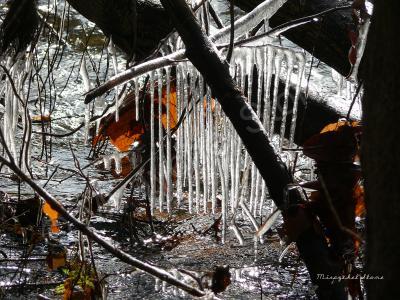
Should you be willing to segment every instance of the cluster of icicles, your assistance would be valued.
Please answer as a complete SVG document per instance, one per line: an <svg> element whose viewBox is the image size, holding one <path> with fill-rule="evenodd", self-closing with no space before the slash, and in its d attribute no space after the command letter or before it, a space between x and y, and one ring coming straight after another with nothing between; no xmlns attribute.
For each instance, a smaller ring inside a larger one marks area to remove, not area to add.
<svg viewBox="0 0 400 300"><path fill-rule="evenodd" d="M260 229L255 217L272 212L272 203L266 203L267 191L265 184L233 127L223 112L216 99L212 99L209 87L204 84L204 79L190 62L184 61L173 66L152 71L144 76L149 76L150 109L150 201L152 209L171 211L173 207L186 207L190 213L222 213L223 233L229 225L242 245L244 239L235 224L235 218L239 212L251 221L255 230ZM305 66L305 54L295 49L271 45L237 48L233 53L230 71L241 89L252 101L254 109L262 121L266 131L273 142L277 153L281 153L284 140L290 147L293 143L299 98ZM162 117L154 114L166 112L160 107L156 110L155 105L162 105L163 101L155 99L156 95L162 96L162 88L167 92L166 111L170 112L170 105L176 105L178 118L186 111L190 111L176 132L171 136L170 113L166 114L166 129L163 128ZM120 162L125 154L119 153L104 157L104 166L108 168L112 159L115 163L117 172L121 171ZM176 68L176 103L171 104L169 97L171 89L171 68ZM141 78L135 78L136 106L139 105L139 91ZM258 70L257 83L253 82L254 67ZM276 123L277 117L281 119L280 128L274 128ZM122 197L124 187L113 196ZM278 88L280 81L284 82L283 92ZM175 197L177 203L172 204ZM119 199L114 200L119 203Z"/></svg>
<svg viewBox="0 0 400 300"><path fill-rule="evenodd" d="M18 165L25 174L30 166L31 156L31 147L30 143L32 131L28 107L28 86L26 83L32 69L32 56L28 53L24 59L15 61L13 58L6 58L5 67L9 75L2 69L0 69L0 77L4 79L0 87L0 95L4 96L4 111L1 129L4 139L4 145L0 145L0 149L4 152L7 148L11 157L5 157L9 160L13 160ZM17 131L20 124L22 128L22 132ZM17 137L20 139L17 144Z"/></svg>

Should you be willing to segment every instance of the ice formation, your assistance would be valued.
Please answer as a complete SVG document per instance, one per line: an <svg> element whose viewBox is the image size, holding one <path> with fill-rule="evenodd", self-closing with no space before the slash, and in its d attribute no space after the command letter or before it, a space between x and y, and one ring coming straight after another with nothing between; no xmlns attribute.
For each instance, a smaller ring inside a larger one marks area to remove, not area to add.
<svg viewBox="0 0 400 300"><path fill-rule="evenodd" d="M4 83L0 87L0 93L4 95L4 108L3 123L0 127L4 138L4 147L7 148L11 157L5 157L13 161L20 166L23 172L27 172L30 167L31 155L31 148L30 141L32 133L31 120L28 106L26 78L29 78L32 68L32 54L27 54L24 60L14 61L9 57L5 64L4 70L0 68L0 75L5 77ZM23 130L21 143L17 142L18 128L19 117ZM5 70L7 70L8 77Z"/></svg>
<svg viewBox="0 0 400 300"><path fill-rule="evenodd" d="M206 213L221 214L223 240L228 229L232 230L240 243L244 243L243 235L235 222L238 217L248 219L256 234L272 224L258 224L259 217L275 213L269 223L275 221L277 215L268 197L268 191L262 178L229 120L224 114L216 99L212 98L210 88L204 84L204 79L192 64L185 60L181 60L155 70L149 64L147 71L140 74L132 81L135 91L135 119L140 119L139 98L140 83L149 75L150 112L150 202L152 211L157 209L171 211L174 207L187 208L190 213ZM274 44L272 38L260 43L234 48L229 70L260 119L277 152L281 153L284 144L292 148L294 137L298 102L303 79L306 59L304 52ZM287 1L281 0L270 0L262 3L253 12L235 21L235 34L239 37L244 35L261 20L265 21L264 31L268 26L268 19ZM174 34L169 37L162 50L166 54L167 49L180 51L184 46L178 35ZM225 43L229 34L229 27L214 32L209 38L216 43ZM178 129L170 128L171 105L175 105L178 117L186 115ZM207 11L199 10L196 15L204 28L208 23ZM171 73L175 74L176 101L171 101L172 82ZM257 241L262 238L262 234L255 237ZM104 166L110 166L106 158ZM166 123L162 121L166 112ZM173 197L176 201L173 207Z"/></svg>
<svg viewBox="0 0 400 300"><path fill-rule="evenodd" d="M262 224L257 223L258 216L270 213L271 209L266 210L267 189L261 176L245 150L238 135L218 104L217 100L212 98L209 87L203 85L204 79L189 61L178 62L175 67L169 67L156 70L150 72L150 152L150 201L152 209L172 211L172 198L176 197L178 207L186 207L190 213L222 213L223 237L227 228L233 230L239 242L243 243L243 237L235 223L235 218L240 215L249 220L256 233ZM293 144L297 106L305 65L305 57L302 52L289 48L269 44L262 46L241 47L234 50L231 65L231 73L237 80L240 87L245 93L263 123L270 138L276 142L275 147L280 152L284 143ZM170 105L176 105L178 115L189 112L180 127L171 137L170 119ZM176 68L176 103L170 102L171 82L171 68ZM161 113L166 111L161 107L163 90L167 93L166 107L167 116L166 129L162 121ZM172 180L172 153L175 153L176 179ZM254 83L252 74L256 71L258 75ZM136 78L134 82L135 90L140 80Z"/></svg>

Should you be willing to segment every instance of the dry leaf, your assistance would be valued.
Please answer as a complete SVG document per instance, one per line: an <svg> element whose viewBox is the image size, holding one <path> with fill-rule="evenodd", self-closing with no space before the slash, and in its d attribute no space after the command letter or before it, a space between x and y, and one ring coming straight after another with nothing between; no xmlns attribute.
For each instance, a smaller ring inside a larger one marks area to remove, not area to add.
<svg viewBox="0 0 400 300"><path fill-rule="evenodd" d="M94 138L92 143L94 146L104 139L109 138L112 144L120 151L128 151L131 145L136 141L140 141L145 131L142 123L140 120L136 120L135 96L134 92L130 92L123 101L119 110L119 121L115 123L115 114L113 113L103 119L100 128L100 133ZM174 128L178 121L178 116L176 104L176 90L175 85L171 82L169 98L167 99L166 90L166 86L162 88L162 94L161 120L164 130L167 126L167 101L169 100L170 128ZM145 98L144 117L146 125L150 123L150 95L146 94ZM158 101L159 103L158 89L155 87L154 104L154 114L156 121L160 117L158 112L159 108ZM143 113L140 110L140 115Z"/></svg>
<svg viewBox="0 0 400 300"><path fill-rule="evenodd" d="M57 225L57 221L59 216L58 212L53 209L47 202L45 202L42 208L43 213L47 215L45 216L48 216L51 222L51 231L54 233L58 233L60 230L58 226Z"/></svg>

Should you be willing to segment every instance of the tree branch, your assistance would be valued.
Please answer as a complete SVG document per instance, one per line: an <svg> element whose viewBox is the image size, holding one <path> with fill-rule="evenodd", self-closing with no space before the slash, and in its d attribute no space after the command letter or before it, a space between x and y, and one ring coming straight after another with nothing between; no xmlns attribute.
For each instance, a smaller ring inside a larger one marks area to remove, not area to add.
<svg viewBox="0 0 400 300"><path fill-rule="evenodd" d="M160 0L171 17L177 30L186 46L186 55L203 76L218 100L224 112L230 120L267 185L270 195L277 207L286 212L285 194L288 184L292 183L292 179L286 167L276 154L259 119L248 103L246 99L230 76L228 67L219 56L215 46L202 30L191 11L184 0ZM340 275L340 264L334 264L330 256L328 247L323 237L312 226L313 222L311 217L305 231L301 233L296 242L300 253L310 273L313 283L319 285L317 293L321 299L347 299L343 284L338 282L328 283L317 279L317 274ZM294 204L302 202L298 193L293 199Z"/></svg>
<svg viewBox="0 0 400 300"><path fill-rule="evenodd" d="M197 297L204 296L204 292L185 283L173 276L165 270L142 261L141 261L121 250L116 248L111 244L105 241L101 236L74 217L64 208L62 204L58 201L44 189L38 185L33 181L24 173L21 170L16 164L7 160L0 156L0 162L8 166L21 180L25 182L41 197L50 204L52 208L58 212L63 217L70 222L81 232L97 243L109 252L120 259L122 261L133 266L158 278L187 292L192 295Z"/></svg>

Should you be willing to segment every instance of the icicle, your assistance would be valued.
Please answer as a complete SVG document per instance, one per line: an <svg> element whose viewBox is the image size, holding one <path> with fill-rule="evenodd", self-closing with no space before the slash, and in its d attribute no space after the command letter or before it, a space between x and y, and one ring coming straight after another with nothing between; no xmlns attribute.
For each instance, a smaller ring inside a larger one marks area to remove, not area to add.
<svg viewBox="0 0 400 300"><path fill-rule="evenodd" d="M208 104L207 109L208 116L209 136L209 145L210 161L210 165L211 189L212 212L215 214L216 202L216 191L217 187L216 178L216 174L215 167L216 169L215 155L217 146L215 137L216 131L214 124L214 116L212 110L212 105L214 100L211 97L211 91L209 87L207 87L207 100Z"/></svg>
<svg viewBox="0 0 400 300"><path fill-rule="evenodd" d="M222 241L223 245L225 243L226 233L227 210L226 208L227 200L227 191L225 181L224 171L223 171L221 158L217 157L217 163L220 175L221 182L222 198L221 209L222 229Z"/></svg>
<svg viewBox="0 0 400 300"><path fill-rule="evenodd" d="M255 264L258 260L258 238L256 237L253 238L254 242L254 262Z"/></svg>
<svg viewBox="0 0 400 300"><path fill-rule="evenodd" d="M167 153L167 162L166 160L167 166L166 170L167 192L166 198L167 204L167 211L170 212L172 196L172 168L171 145L171 131L170 124L171 120L170 109L171 111L170 104L170 100L171 102L170 95L171 91L170 84L171 84L170 79L170 67L166 67L165 72L166 70L166 112L167 110L166 117L166 129L167 139L166 143Z"/></svg>
<svg viewBox="0 0 400 300"><path fill-rule="evenodd" d="M198 130L198 105L196 104L198 99L198 92L196 88L197 71L192 65L190 75L190 88L192 97L191 101L193 109L192 113L193 119L191 123L192 128L191 135L195 135L193 137L193 156L194 154L193 164L195 176L195 196L196 196L195 200L196 212L200 214L200 188L199 155L199 144L198 138L199 134Z"/></svg>
<svg viewBox="0 0 400 300"><path fill-rule="evenodd" d="M112 40L112 37L110 37L110 40L108 46L108 51L112 58L113 65L114 69L114 74L117 75L118 73L118 64L116 50ZM119 120L119 89L117 86L115 89L115 121L118 122Z"/></svg>
<svg viewBox="0 0 400 300"><path fill-rule="evenodd" d="M286 255L290 248L292 244L290 243L291 244L287 245L280 255L278 261L280 263L282 263L282 261L285 255Z"/></svg>
<svg viewBox="0 0 400 300"><path fill-rule="evenodd" d="M242 155L242 143L241 139L237 136L236 143L237 141L236 158L235 176L234 191L235 189L234 198L235 201L233 207L232 205L232 209L236 210L237 205L239 197L240 185L240 174Z"/></svg>
<svg viewBox="0 0 400 300"><path fill-rule="evenodd" d="M177 177L176 181L177 197L177 201L178 207L180 207L182 196L183 189L182 184L183 176L182 172L183 168L182 149L182 139L184 134L183 125L178 129L177 134L177 140L176 167ZM183 110L183 97L182 70L179 64L176 68L176 78L177 82L176 86L177 100L177 107L178 115L181 115Z"/></svg>
<svg viewBox="0 0 400 300"><path fill-rule="evenodd" d="M287 72L286 77L284 96L284 105L283 105L281 121L280 135L279 150L282 151L283 141L285 137L286 121L288 111L289 97L291 78L294 66L294 56L291 50L286 50L284 53L286 57Z"/></svg>
<svg viewBox="0 0 400 300"><path fill-rule="evenodd" d="M259 202L259 216L260 216L264 215L262 213L264 202L266 195L266 186L264 180L261 179L261 185L262 183L261 190L261 194Z"/></svg>
<svg viewBox="0 0 400 300"><path fill-rule="evenodd" d="M159 183L159 210L161 211L163 210L164 194L163 182L164 178L163 166L164 164L164 146L163 139L162 110L163 103L161 102L163 101L162 88L163 84L162 79L162 69L158 69L157 71L158 83L158 136L159 158L159 177L158 175Z"/></svg>
<svg viewBox="0 0 400 300"><path fill-rule="evenodd" d="M91 85L89 77L87 70L85 56L83 56L80 68L80 74L82 78L84 84L84 88L85 92L86 92L90 91L91 87ZM86 105L85 111L85 115L84 138L84 143L86 144L88 140L89 129L90 123L90 116L92 104L90 104L90 103Z"/></svg>
<svg viewBox="0 0 400 300"><path fill-rule="evenodd" d="M192 114L189 112L191 108L189 105L189 96L187 81L188 71L187 67L183 69L183 78L184 100L185 106L188 114L185 123L185 143L186 149L185 153L186 157L186 165L187 177L188 193L189 213L192 213L193 209L193 188L192 177L193 173L192 168L193 164L192 155L193 155L192 150L193 135L192 134L193 130L192 129ZM193 101L190 102L193 106Z"/></svg>
<svg viewBox="0 0 400 300"><path fill-rule="evenodd" d="M118 211L121 207L121 201L124 194L125 189L129 183L129 181L128 181L123 185L116 191L114 193L110 198L110 199L114 204L114 205Z"/></svg>
<svg viewBox="0 0 400 300"><path fill-rule="evenodd" d="M257 114L260 118L261 116L262 91L264 79L265 59L265 55L266 49L262 48L256 51L256 61L258 70L257 95ZM256 215L257 205L258 207L259 199L260 181L262 181L261 176L254 164L253 163L255 175L255 181L253 187L254 191L254 195L253 206L250 208L254 216Z"/></svg>
<svg viewBox="0 0 400 300"><path fill-rule="evenodd" d="M232 223L230 226L230 228L234 233L236 237L237 238L240 245L243 246L244 244L244 240L243 236L238 228L235 223Z"/></svg>
<svg viewBox="0 0 400 300"><path fill-rule="evenodd" d="M264 108L263 121L263 125L267 133L271 136L270 126L271 110L271 103L270 96L271 86L273 71L273 65L275 52L273 48L274 47L268 46L265 52L266 58L265 57L266 66L264 69Z"/></svg>
<svg viewBox="0 0 400 300"><path fill-rule="evenodd" d="M136 121L139 121L139 109L140 111L139 102L139 97L140 87L138 78L137 76L134 80L135 90L135 117Z"/></svg>
<svg viewBox="0 0 400 300"><path fill-rule="evenodd" d="M255 162L251 162L251 174L250 191L249 206L252 211L255 210L252 208L256 206L255 192L256 188L256 183L257 169L254 163Z"/></svg>
<svg viewBox="0 0 400 300"><path fill-rule="evenodd" d="M112 155L113 161L114 159L115 172L117 175L121 174L122 170L121 159L120 153L116 152L116 153Z"/></svg>
<svg viewBox="0 0 400 300"><path fill-rule="evenodd" d="M155 166L156 168L155 142L154 121L155 117L154 106L154 85L155 87L154 80L154 71L151 71L150 74L150 116L150 153L150 200L151 212L153 213L154 209L156 189L156 173Z"/></svg>
<svg viewBox="0 0 400 300"><path fill-rule="evenodd" d="M203 77L199 74L199 95L200 99L199 103L200 119L199 125L200 137L201 161L202 169L203 187L203 212L206 213L207 211L208 191L208 187L209 183L208 176L207 152L206 139L206 131L205 120L205 111L210 103L207 103L207 99L205 102L204 93L204 81Z"/></svg>
<svg viewBox="0 0 400 300"><path fill-rule="evenodd" d="M110 170L111 166L111 164L110 157L108 156L104 156L103 159L104 169L106 170Z"/></svg>
<svg viewBox="0 0 400 300"><path fill-rule="evenodd" d="M305 66L305 55L302 53L298 53L297 52L296 57L298 61L298 70L296 86L295 97L293 105L293 110L291 124L290 132L289 145L290 149L293 146L297 117L298 102L300 94L301 85L303 77Z"/></svg>
<svg viewBox="0 0 400 300"><path fill-rule="evenodd" d="M224 124L225 133L223 137L224 148L222 158L224 177L225 190L226 196L226 201L229 197L229 183L230 175L229 168L231 163L230 160L230 156L229 154L231 150L230 149L231 143L230 143L232 132L232 130L230 122L226 115L224 115L224 120L223 124ZM225 202L225 209L228 205L228 202Z"/></svg>
<svg viewBox="0 0 400 300"><path fill-rule="evenodd" d="M274 129L276 116L277 105L279 101L278 96L279 84L279 80L281 68L282 61L283 57L283 52L279 51L276 56L274 61L275 65L274 84L273 98L273 102L271 114L270 133L271 138L274 133Z"/></svg>
<svg viewBox="0 0 400 300"><path fill-rule="evenodd" d="M234 198L235 194L235 187L236 177L235 179L236 173L236 145L237 147L236 140L236 134L235 130L231 124L230 127L230 137L228 141L230 144L230 173L230 196L231 210L233 211Z"/></svg>
<svg viewBox="0 0 400 300"><path fill-rule="evenodd" d="M94 103L95 107L95 114L99 116L100 116L106 107L105 97L101 96L100 97L96 99ZM100 130L100 126L102 118L103 117L100 117L96 119L96 134L99 134Z"/></svg>

